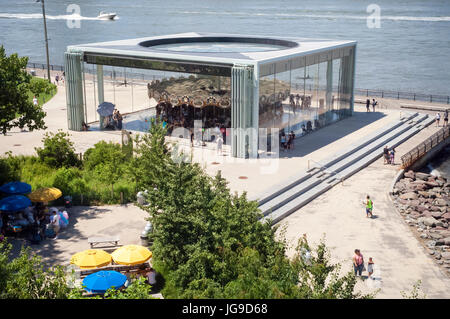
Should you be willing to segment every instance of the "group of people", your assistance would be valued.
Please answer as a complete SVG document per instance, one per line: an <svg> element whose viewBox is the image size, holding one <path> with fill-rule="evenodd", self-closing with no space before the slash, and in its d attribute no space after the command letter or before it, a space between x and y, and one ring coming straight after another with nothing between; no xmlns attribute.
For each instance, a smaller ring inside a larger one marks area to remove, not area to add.
<svg viewBox="0 0 450 319"><path fill-rule="evenodd" d="M449 126L448 125L448 110L445 110L444 115L444 120L443 127ZM435 117L436 121L435 120L436 126L437 127L441 126L440 125L440 120L441 116L439 112L437 112Z"/></svg>
<svg viewBox="0 0 450 319"><path fill-rule="evenodd" d="M219 127L220 129L228 127L231 127L231 108L222 108L215 105L208 105L201 108L195 108L194 106L187 104L178 105L174 107L171 103L165 102L161 102L156 107L156 116L157 120L162 121L165 126L167 126L168 134L171 134L174 129L178 127L186 128L190 131L194 126L194 120L202 120L202 127L206 129Z"/></svg>
<svg viewBox="0 0 450 319"><path fill-rule="evenodd" d="M115 130L122 130L123 122L123 117L117 109L114 109L113 114L104 118L104 128L107 128Z"/></svg>
<svg viewBox="0 0 450 319"><path fill-rule="evenodd" d="M63 70L62 74L57 74L55 77L55 84L58 85L59 85L59 82L62 81L60 82L64 84L65 80L65 73Z"/></svg>
<svg viewBox="0 0 450 319"><path fill-rule="evenodd" d="M289 101L291 106L293 107L298 106L302 109L309 108L311 105L312 96L309 96L301 95L297 93L296 95L292 94L289 95Z"/></svg>
<svg viewBox="0 0 450 319"><path fill-rule="evenodd" d="M385 148L383 150L384 164L390 164L395 165L395 152L396 154L395 148L392 148L389 152L389 150L388 146L385 146Z"/></svg>
<svg viewBox="0 0 450 319"><path fill-rule="evenodd" d="M362 254L359 249L355 249L355 254L352 259L353 263L354 271L355 276L362 276L362 272L366 270L365 267L364 258ZM374 269L374 261L372 257L369 257L367 270L369 279L376 279L371 275L373 275Z"/></svg>
<svg viewBox="0 0 450 319"><path fill-rule="evenodd" d="M5 213L0 214L0 225L1 233L5 234L8 229L16 233L26 230L30 230L29 239L32 243L38 243L45 238L53 238L57 240L60 229L66 227L69 223L69 217L67 211L60 211L54 207L47 208L43 203L36 203L33 207L28 207L22 211L7 214Z"/></svg>
<svg viewBox="0 0 450 319"><path fill-rule="evenodd" d="M295 133L292 131L286 135L284 131L285 130L282 130L280 138L281 147L283 151L294 149L294 147Z"/></svg>
<svg viewBox="0 0 450 319"><path fill-rule="evenodd" d="M366 108L367 112L370 112L370 107L372 104L373 112L375 112L375 106L379 103L374 99L373 98L371 103L370 99L367 99L366 102Z"/></svg>

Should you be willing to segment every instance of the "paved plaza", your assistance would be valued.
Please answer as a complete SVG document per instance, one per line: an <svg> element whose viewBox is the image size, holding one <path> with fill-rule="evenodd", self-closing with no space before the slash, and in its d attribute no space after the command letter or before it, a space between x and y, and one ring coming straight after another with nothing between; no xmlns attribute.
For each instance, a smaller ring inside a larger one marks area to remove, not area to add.
<svg viewBox="0 0 450 319"><path fill-rule="evenodd" d="M400 291L409 291L417 280L422 280L423 291L428 297L449 298L450 279L443 274L408 228L388 197L389 188L399 169L399 165L384 165L381 158L281 221L280 225L285 227L287 239L293 246L304 233L312 243L318 242L324 233L334 261L342 263L344 271L351 270L351 259L355 248L359 248L367 261L372 256L376 264L375 273L381 280L358 282L357 289L366 292L381 288L378 298L402 298ZM239 193L246 191L251 198L257 198L259 194L294 174L308 169L308 164L322 160L400 117L399 103L387 102L383 105L375 112L366 113L364 104L355 104L355 115L295 140L295 149L281 153L279 158L251 160L233 159L228 154L218 155L213 145L191 148L188 141L181 141L181 149L188 153L192 152L194 160L200 163L212 176L219 170L228 181L230 189ZM95 207L71 207L71 225L63 232L58 240L48 241L33 249L41 254L47 262L54 264L67 264L72 254L88 248L87 237L101 235L119 235L123 244L140 243L139 235L145 226L147 214L132 204ZM14 154L35 154L34 147L42 146L41 140L45 132L61 129L67 132L66 96L64 86L60 85L57 94L44 106L47 116L45 122L49 129L45 131L23 132L15 128L5 136L0 136L1 153L10 151ZM120 131L99 131L77 132L69 131L77 152L83 152L101 140L121 142ZM438 130L431 125L396 148L396 159L398 163L402 155ZM362 201L368 193L374 201L374 214L377 218L367 219ZM134 101L133 110L148 108L148 97L142 93L142 101ZM131 105L129 109L120 109L121 113L131 112ZM111 89L106 82L105 90ZM289 249L288 254L292 255L293 251ZM87 86L86 90L94 89Z"/></svg>

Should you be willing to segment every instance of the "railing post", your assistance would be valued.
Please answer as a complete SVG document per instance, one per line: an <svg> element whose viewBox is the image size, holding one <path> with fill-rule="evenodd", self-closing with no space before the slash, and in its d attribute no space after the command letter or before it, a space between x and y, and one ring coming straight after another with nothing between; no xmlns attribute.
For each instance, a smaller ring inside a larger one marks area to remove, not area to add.
<svg viewBox="0 0 450 319"><path fill-rule="evenodd" d="M382 98L384 98L384 91L382 91Z"/></svg>
<svg viewBox="0 0 450 319"><path fill-rule="evenodd" d="M432 102L432 95L430 95L430 102Z"/></svg>
<svg viewBox="0 0 450 319"><path fill-rule="evenodd" d="M398 98L399 100L399 95L400 95L398 90Z"/></svg>
<svg viewBox="0 0 450 319"><path fill-rule="evenodd" d="M414 102L416 99L416 94L414 92Z"/></svg>

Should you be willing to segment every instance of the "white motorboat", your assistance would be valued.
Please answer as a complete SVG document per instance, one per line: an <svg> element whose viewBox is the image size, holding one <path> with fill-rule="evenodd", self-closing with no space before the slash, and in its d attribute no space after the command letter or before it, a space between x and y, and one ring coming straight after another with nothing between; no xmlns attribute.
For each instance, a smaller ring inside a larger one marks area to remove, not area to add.
<svg viewBox="0 0 450 319"><path fill-rule="evenodd" d="M116 16L118 14L114 13L108 13L101 11L99 15L97 17L98 19L113 20Z"/></svg>

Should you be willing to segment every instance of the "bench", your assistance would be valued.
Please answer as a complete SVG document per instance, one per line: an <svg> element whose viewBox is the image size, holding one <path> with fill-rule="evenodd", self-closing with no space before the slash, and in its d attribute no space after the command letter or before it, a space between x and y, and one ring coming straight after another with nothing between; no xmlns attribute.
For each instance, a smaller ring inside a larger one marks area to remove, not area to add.
<svg viewBox="0 0 450 319"><path fill-rule="evenodd" d="M118 236L113 236L109 237L94 237L88 238L88 243L89 243L91 248L92 248L97 245L102 244L109 244L114 246L118 246L118 241L119 243L120 237Z"/></svg>

